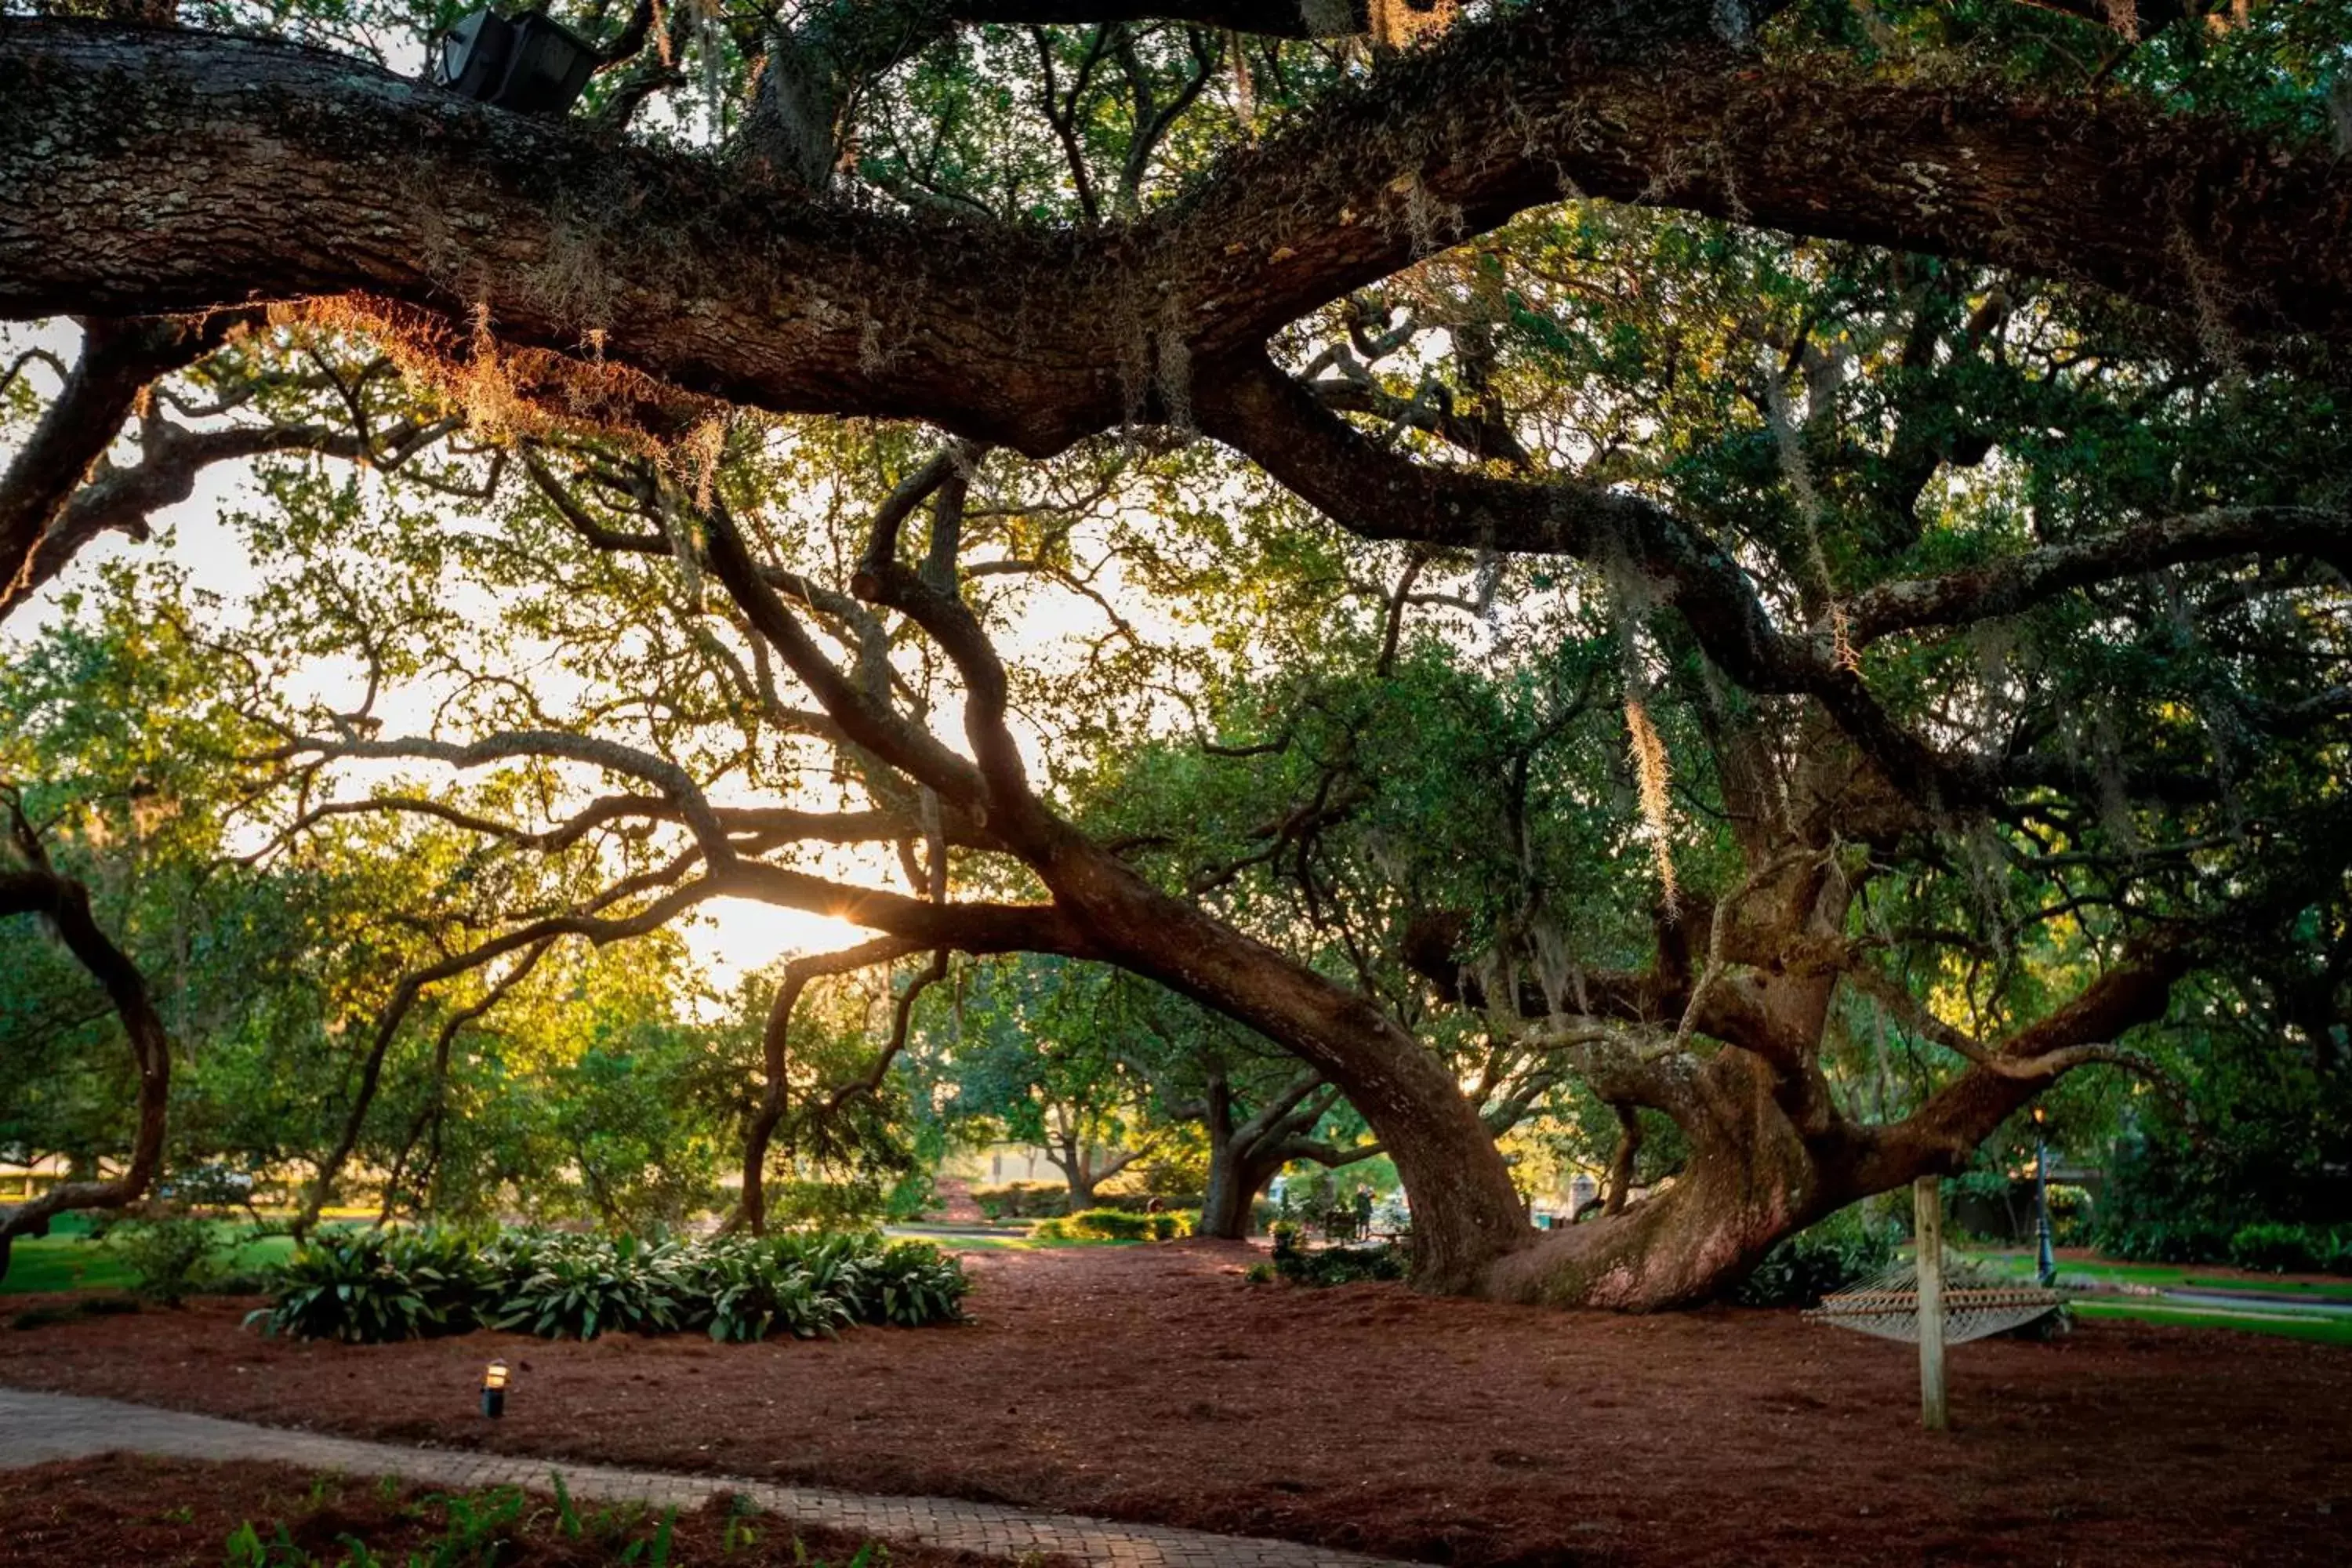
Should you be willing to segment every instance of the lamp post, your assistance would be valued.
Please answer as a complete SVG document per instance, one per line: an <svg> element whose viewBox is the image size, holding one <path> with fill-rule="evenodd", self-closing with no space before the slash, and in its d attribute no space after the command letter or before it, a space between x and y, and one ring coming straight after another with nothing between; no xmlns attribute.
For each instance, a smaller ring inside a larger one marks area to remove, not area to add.
<svg viewBox="0 0 2352 1568"><path fill-rule="evenodd" d="M2036 1135L2036 1216L2037 1273L2039 1283L2046 1289L2054 1285L2056 1272L2052 1226L2048 1203L2046 1142L2046 1110L2037 1103L2032 1110Z"/></svg>
<svg viewBox="0 0 2352 1568"><path fill-rule="evenodd" d="M486 1417L495 1419L502 1417L508 1380L508 1365L502 1359L494 1359L487 1366L481 1391L481 1411Z"/></svg>

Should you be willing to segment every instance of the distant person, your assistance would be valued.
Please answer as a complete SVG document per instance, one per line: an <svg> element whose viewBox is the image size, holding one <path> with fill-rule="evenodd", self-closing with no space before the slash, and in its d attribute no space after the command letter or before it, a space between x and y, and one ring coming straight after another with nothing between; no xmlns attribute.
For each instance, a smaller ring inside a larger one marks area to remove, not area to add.
<svg viewBox="0 0 2352 1568"><path fill-rule="evenodd" d="M1360 1237L1369 1236L1374 1207L1373 1198L1369 1187L1360 1186L1355 1194L1353 1206L1357 1233Z"/></svg>

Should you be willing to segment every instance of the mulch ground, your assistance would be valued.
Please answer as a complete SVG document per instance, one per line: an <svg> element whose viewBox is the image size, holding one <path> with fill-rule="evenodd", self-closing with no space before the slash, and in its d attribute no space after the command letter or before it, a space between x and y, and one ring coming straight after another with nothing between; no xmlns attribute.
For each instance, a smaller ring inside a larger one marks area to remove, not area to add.
<svg viewBox="0 0 2352 1568"><path fill-rule="evenodd" d="M268 1563L435 1562L494 1563L500 1568L597 1568L651 1560L663 1520L648 1509L577 1502L569 1530L553 1497L524 1492L507 1508L492 1494L471 1494L455 1519L445 1489L319 1474L276 1464L226 1464L111 1456L0 1472L0 1568L205 1567L253 1560L229 1552L232 1534L249 1525ZM855 1560L862 1541L834 1531L786 1527L715 1499L704 1508L672 1518L667 1562L677 1566L721 1562L745 1568L842 1568ZM1001 1560L893 1542L885 1560L891 1568L1009 1568Z"/></svg>
<svg viewBox="0 0 2352 1568"><path fill-rule="evenodd" d="M356 1436L806 1482L864 1491L943 1494L1468 1564L2341 1564L2352 1561L2352 1352L2220 1331L2096 1322L2053 1344L1981 1341L1952 1351L1953 1433L1935 1437L1917 1429L1915 1352L1771 1313L1727 1310L1629 1319L1427 1298L1385 1284L1318 1291L1244 1281L1253 1251L1196 1241L1154 1247L977 1255L970 1328L853 1331L838 1341L726 1347L682 1337L558 1344L497 1334L375 1348L269 1342L238 1325L246 1303L219 1302L0 1333L0 1383L118 1398ZM494 1352L518 1366L507 1420L492 1426L473 1413L479 1367Z"/></svg>

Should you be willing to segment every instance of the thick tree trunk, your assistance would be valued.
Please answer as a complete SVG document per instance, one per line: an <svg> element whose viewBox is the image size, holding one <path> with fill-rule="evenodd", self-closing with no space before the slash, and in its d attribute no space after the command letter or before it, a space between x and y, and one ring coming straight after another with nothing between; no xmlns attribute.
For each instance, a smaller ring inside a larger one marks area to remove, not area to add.
<svg viewBox="0 0 2352 1568"><path fill-rule="evenodd" d="M1670 1184L1620 1212L1547 1234L1538 1245L1503 1260L1481 1280L1482 1293L1504 1300L1627 1310L1651 1310L1694 1305L1714 1299L1745 1277L1773 1244L1858 1195L1823 1179L1819 1161L1774 1098L1769 1070L1739 1053L1725 1053L1699 1076L1702 1109L1682 1123L1694 1147L1690 1160Z"/></svg>
<svg viewBox="0 0 2352 1568"><path fill-rule="evenodd" d="M1396 1165L1412 1207L1414 1282L1441 1293L1473 1290L1495 1261L1532 1240L1533 1233L1499 1150L1461 1087L1435 1056L1372 1004L1187 904L1161 894L1115 858L1074 841L1047 874L1057 899L1085 912L1094 942L1123 966L1155 979L1260 1031L1324 1075L1364 1117Z"/></svg>
<svg viewBox="0 0 2352 1568"><path fill-rule="evenodd" d="M1252 1211L1256 1199L1281 1167L1282 1161L1251 1157L1248 1153L1236 1152L1229 1142L1223 1148L1213 1147L1196 1235L1228 1239L1244 1239L1253 1233Z"/></svg>
<svg viewBox="0 0 2352 1568"><path fill-rule="evenodd" d="M1068 1208L1073 1214L1093 1207L1096 1202L1096 1177L1087 1162L1086 1150L1081 1141L1065 1134L1058 1140L1061 1152L1057 1155L1049 1152L1047 1159L1063 1172L1069 1191Z"/></svg>
<svg viewBox="0 0 2352 1568"><path fill-rule="evenodd" d="M1248 1131L1236 1128L1231 1089L1221 1074L1210 1086L1205 1121L1210 1141L1210 1163L1195 1235L1223 1239L1244 1239L1251 1233L1251 1208L1257 1194L1280 1168L1280 1160L1269 1162L1259 1156L1263 1117L1254 1118Z"/></svg>

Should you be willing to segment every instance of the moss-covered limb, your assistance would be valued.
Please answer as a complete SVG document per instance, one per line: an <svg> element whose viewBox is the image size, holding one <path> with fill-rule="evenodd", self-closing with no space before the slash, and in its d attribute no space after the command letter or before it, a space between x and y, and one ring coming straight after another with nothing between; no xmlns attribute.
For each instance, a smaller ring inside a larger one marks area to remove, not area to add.
<svg viewBox="0 0 2352 1568"><path fill-rule="evenodd" d="M540 122L464 101L350 59L251 39L11 19L0 31L0 314L127 313L363 291L461 319L481 310L501 341L600 358L695 392L781 411L913 417L1040 454L1181 398L1168 366L1206 384L1278 328L1422 255L1571 191L2085 279L2234 331L2288 327L2352 336L2352 177L2326 148L2278 145L2121 96L2044 101L1986 81L1937 89L1881 86L1813 62L1763 59L1718 37L1712 4L1601 6L1554 1L1513 11L1402 56L1210 173L1197 192L1139 225L1087 233L900 216L810 201L756 166L625 143L589 124Z"/></svg>
<svg viewBox="0 0 2352 1568"><path fill-rule="evenodd" d="M2201 15L2219 8L2211 0L2019 0L2019 4L2066 16L2116 32L2132 40L2144 39L2193 15Z"/></svg>
<svg viewBox="0 0 2352 1568"><path fill-rule="evenodd" d="M1547 201L1573 195L1690 211L1748 225L1992 263L2036 275L2094 283L2221 329L2352 333L2352 180L2329 145L2274 143L2223 121L2169 113L2130 93L2038 97L1982 76L1936 86L1882 84L1826 60L1760 55L1721 37L1710 5L1675 2L1642 7L1536 4L1404 56L1232 160L1189 200L1173 205L1148 228L1165 271L1222 307L1192 346L1197 363L1255 341L1328 299Z"/></svg>
<svg viewBox="0 0 2352 1568"><path fill-rule="evenodd" d="M1080 26L1113 22L1174 21L1265 37L1297 38L1340 37L1365 32L1370 26L1367 0L920 0L962 22L983 24L1055 25Z"/></svg>
<svg viewBox="0 0 2352 1568"><path fill-rule="evenodd" d="M0 96L12 110L0 129L0 316L173 311L359 292L463 321L478 314L501 342L572 353L579 378L618 378L625 364L689 391L775 410L922 417L1043 452L1118 422L1132 402L1122 384L1119 316L1104 297L1105 261L1068 237L1019 229L988 233L810 203L732 164L615 141L585 124L536 122L396 78L367 63L251 39L12 19L0 24Z"/></svg>

